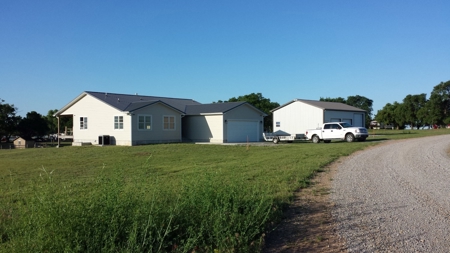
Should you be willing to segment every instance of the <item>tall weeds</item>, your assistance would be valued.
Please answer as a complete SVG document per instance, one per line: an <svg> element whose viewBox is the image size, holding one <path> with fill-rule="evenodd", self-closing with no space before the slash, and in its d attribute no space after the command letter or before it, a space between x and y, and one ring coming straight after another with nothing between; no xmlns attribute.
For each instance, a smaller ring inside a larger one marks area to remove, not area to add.
<svg viewBox="0 0 450 253"><path fill-rule="evenodd" d="M90 181L62 185L54 182L51 174L44 170L40 180L34 183L29 192L10 194L10 198L2 209L0 231L2 235L0 249L10 252L258 252L264 235L264 229L267 222L273 216L276 209L263 186L247 183L244 179L224 180L219 172L204 173L199 176L184 178L181 184L168 185L160 183L157 174L145 178L137 177L131 178L119 171L111 177L100 176Z"/></svg>

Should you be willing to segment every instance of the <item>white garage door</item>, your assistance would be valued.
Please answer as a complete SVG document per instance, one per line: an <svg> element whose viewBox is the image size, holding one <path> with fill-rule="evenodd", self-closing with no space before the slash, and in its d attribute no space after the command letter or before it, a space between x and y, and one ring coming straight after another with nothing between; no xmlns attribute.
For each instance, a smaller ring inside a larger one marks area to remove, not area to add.
<svg viewBox="0 0 450 253"><path fill-rule="evenodd" d="M248 121L232 120L228 120L227 127L227 142L247 142L247 140L252 142L259 141L258 133L259 131L259 126L257 121Z"/></svg>

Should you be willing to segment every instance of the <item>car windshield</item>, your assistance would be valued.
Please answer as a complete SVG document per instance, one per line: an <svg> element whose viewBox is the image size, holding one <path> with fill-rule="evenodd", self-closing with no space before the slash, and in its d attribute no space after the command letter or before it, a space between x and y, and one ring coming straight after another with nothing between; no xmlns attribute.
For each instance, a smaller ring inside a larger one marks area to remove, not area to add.
<svg viewBox="0 0 450 253"><path fill-rule="evenodd" d="M346 128L351 127L352 127L352 125L348 123L344 122L345 123L340 123L342 127Z"/></svg>

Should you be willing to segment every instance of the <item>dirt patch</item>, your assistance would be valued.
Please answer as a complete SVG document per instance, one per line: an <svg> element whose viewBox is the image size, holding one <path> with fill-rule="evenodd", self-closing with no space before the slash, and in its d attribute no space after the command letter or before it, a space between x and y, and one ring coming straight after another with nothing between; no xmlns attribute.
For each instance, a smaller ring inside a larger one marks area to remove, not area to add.
<svg viewBox="0 0 450 253"><path fill-rule="evenodd" d="M262 252L267 253L322 252L326 253L343 252L347 252L344 241L338 236L336 227L331 214L333 206L329 198L333 176L336 172L338 166L342 160L339 160L326 168L315 176L311 186L296 192L294 201L288 209L281 223L271 232L267 235L265 245Z"/></svg>

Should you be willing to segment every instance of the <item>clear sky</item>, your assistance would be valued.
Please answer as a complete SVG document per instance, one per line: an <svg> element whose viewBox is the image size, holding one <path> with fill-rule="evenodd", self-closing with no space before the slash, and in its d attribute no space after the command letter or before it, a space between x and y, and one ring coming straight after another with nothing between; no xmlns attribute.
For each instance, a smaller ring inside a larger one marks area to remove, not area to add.
<svg viewBox="0 0 450 253"><path fill-rule="evenodd" d="M183 1L179 0L111 1L40 1L2 0L0 6L0 98L16 106L21 117L31 110L46 115L49 109L60 109L84 91L93 91L184 98L190 98L202 103L206 103L258 92L272 101L284 104L296 98L318 100L322 97L344 97L360 95L374 100L374 114L387 103L400 102L408 94L430 93L435 85L450 80L450 0L421 1L359 0L233 1Z"/></svg>

